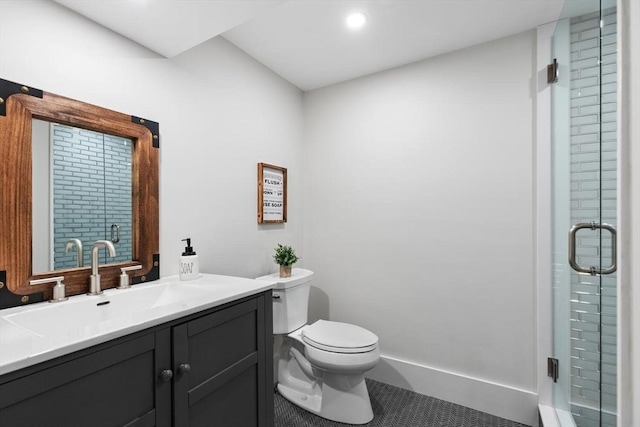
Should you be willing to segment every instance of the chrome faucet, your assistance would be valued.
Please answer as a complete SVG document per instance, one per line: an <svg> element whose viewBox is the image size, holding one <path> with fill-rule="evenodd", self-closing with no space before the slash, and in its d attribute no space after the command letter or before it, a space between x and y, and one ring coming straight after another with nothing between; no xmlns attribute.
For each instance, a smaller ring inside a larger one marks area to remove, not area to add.
<svg viewBox="0 0 640 427"><path fill-rule="evenodd" d="M102 293L100 280L100 276L98 272L99 263L98 258L98 254L100 247L105 247L109 252L109 256L113 257L116 256L116 251L114 246L112 242L105 240L99 240L93 244L91 253L92 257L92 273L90 277L90 290L89 295L97 295Z"/></svg>
<svg viewBox="0 0 640 427"><path fill-rule="evenodd" d="M81 239L73 239L69 239L66 244L65 251L67 253L71 252L74 246L76 246L77 254L77 258L76 267L84 267L84 260L83 245Z"/></svg>

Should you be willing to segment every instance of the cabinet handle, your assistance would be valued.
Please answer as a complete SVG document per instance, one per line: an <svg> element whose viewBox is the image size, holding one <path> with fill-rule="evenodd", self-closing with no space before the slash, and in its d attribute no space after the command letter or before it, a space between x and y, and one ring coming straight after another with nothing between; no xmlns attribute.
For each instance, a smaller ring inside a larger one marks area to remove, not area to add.
<svg viewBox="0 0 640 427"><path fill-rule="evenodd" d="M190 372L191 368L189 364L183 363L185 364L180 364L177 369L178 374L182 375L187 373Z"/></svg>
<svg viewBox="0 0 640 427"><path fill-rule="evenodd" d="M171 380L173 376L173 372L171 370L167 369L165 370L164 370L160 373L159 377L163 382L167 382Z"/></svg>

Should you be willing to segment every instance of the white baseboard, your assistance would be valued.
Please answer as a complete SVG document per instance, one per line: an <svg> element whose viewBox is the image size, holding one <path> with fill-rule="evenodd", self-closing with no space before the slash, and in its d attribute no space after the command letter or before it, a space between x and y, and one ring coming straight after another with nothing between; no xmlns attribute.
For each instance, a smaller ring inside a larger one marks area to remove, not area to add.
<svg viewBox="0 0 640 427"><path fill-rule="evenodd" d="M539 405L540 418L542 422L542 427L560 427L562 426L558 418L557 411L552 407L544 405Z"/></svg>
<svg viewBox="0 0 640 427"><path fill-rule="evenodd" d="M398 387L410 390L467 407L531 426L538 426L538 401L537 394L533 392L464 375L396 359L388 356L382 356L377 366L366 374L368 378Z"/></svg>

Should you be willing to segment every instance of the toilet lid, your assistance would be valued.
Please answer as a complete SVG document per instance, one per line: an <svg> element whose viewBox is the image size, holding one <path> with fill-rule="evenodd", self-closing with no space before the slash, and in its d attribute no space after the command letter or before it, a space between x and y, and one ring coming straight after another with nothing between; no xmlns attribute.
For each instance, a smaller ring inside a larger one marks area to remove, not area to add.
<svg viewBox="0 0 640 427"><path fill-rule="evenodd" d="M302 338L305 343L322 350L340 353L362 353L374 350L377 346L378 338L375 334L361 327L354 325L345 323L321 320L318 321L302 330Z"/></svg>

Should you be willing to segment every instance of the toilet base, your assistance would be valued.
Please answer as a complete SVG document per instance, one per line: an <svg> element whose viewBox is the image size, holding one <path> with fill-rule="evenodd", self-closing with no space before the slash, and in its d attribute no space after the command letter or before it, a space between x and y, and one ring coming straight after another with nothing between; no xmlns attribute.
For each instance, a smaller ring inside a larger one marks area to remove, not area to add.
<svg viewBox="0 0 640 427"><path fill-rule="evenodd" d="M368 392L363 374L355 375L334 374L327 372L323 372L322 384L311 384L310 387L295 387L279 383L277 389L282 396L292 403L323 418L343 423L354 424L365 424L373 420L373 413Z"/></svg>
<svg viewBox="0 0 640 427"><path fill-rule="evenodd" d="M322 399L320 394L308 394L279 383L277 387L278 392L287 400L292 403L308 411L317 415L320 415Z"/></svg>
<svg viewBox="0 0 640 427"><path fill-rule="evenodd" d="M365 424L373 420L373 412L365 380L364 373L374 367L379 359L378 348L366 355L357 353L339 355L314 349L303 342L301 336L303 327L286 336L280 348L277 374L278 382L277 389L283 397L292 403L318 416L334 421L351 424Z"/></svg>

